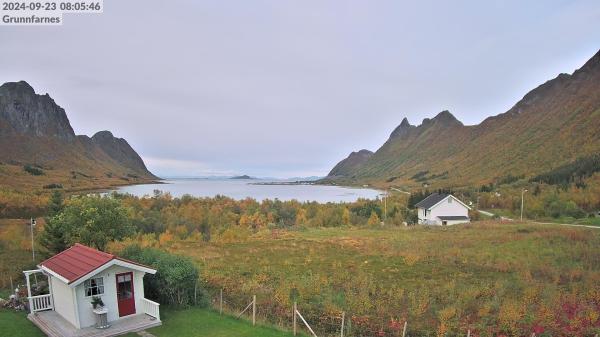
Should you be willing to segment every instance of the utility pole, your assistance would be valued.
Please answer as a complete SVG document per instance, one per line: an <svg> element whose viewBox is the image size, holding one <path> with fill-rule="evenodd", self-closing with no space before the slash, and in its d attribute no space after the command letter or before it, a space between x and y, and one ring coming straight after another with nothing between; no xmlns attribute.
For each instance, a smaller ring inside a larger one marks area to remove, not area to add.
<svg viewBox="0 0 600 337"><path fill-rule="evenodd" d="M523 217L524 201L524 193L528 191L527 189L522 189L521 200L521 207L520 220L523 221Z"/></svg>
<svg viewBox="0 0 600 337"><path fill-rule="evenodd" d="M35 264L35 255L34 236L34 227L36 226L36 222L35 218L31 218L30 223L31 236L32 252L32 260ZM37 273L34 273L34 277L36 286L36 288L38 284L37 277Z"/></svg>
<svg viewBox="0 0 600 337"><path fill-rule="evenodd" d="M34 228L36 225L36 220L33 218L31 218L30 223L31 235L32 253L32 259L34 263L35 261L35 256L34 237Z"/></svg>
<svg viewBox="0 0 600 337"><path fill-rule="evenodd" d="M387 190L386 191L384 198L384 224L386 223L387 219L387 199L389 194Z"/></svg>

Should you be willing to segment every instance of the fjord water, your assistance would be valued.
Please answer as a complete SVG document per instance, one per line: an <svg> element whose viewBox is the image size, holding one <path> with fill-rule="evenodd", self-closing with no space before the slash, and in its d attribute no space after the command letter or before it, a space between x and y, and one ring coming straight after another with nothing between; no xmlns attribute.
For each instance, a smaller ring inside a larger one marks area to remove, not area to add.
<svg viewBox="0 0 600 337"><path fill-rule="evenodd" d="M165 179L162 184L148 184L123 186L117 189L118 192L131 194L137 196L152 196L155 190L169 193L175 197L180 197L186 194L197 197L212 197L221 195L237 199L253 198L257 200L276 199L284 201L289 200L327 202L353 202L360 198L374 199L382 192L377 190L365 188L356 188L336 186L316 185L265 184L274 181L250 179L210 179L195 178L191 179Z"/></svg>

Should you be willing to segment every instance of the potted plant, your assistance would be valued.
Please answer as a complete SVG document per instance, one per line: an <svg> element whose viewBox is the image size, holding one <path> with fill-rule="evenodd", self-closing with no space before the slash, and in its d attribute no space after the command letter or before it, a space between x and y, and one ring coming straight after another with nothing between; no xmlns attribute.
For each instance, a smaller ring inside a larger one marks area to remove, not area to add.
<svg viewBox="0 0 600 337"><path fill-rule="evenodd" d="M93 296L91 302L92 305L95 310L98 306L103 308L104 304L102 300L99 296Z"/></svg>

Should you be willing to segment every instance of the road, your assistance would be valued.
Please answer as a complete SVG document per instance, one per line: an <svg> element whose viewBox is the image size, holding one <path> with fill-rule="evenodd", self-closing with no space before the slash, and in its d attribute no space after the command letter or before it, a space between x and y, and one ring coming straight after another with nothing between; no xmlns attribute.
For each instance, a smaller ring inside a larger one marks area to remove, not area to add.
<svg viewBox="0 0 600 337"><path fill-rule="evenodd" d="M550 225L570 226L571 227L583 227L587 228L600 229L600 226L585 225L573 224L555 223L549 222L542 222L527 220L523 220L526 222L535 224ZM487 216L494 217L495 215L493 213L481 210L477 211L482 214ZM501 220L513 221L515 220L509 218L503 217L499 217L501 218Z"/></svg>

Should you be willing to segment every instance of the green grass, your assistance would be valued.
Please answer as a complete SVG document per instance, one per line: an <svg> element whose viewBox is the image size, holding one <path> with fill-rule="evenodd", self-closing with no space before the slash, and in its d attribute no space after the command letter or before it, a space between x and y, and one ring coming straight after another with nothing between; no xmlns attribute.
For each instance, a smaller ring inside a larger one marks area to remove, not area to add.
<svg viewBox="0 0 600 337"><path fill-rule="evenodd" d="M5 309L0 309L0 336L21 337L44 337L45 335L34 325L26 317L26 313L22 311L17 312L17 311Z"/></svg>
<svg viewBox="0 0 600 337"><path fill-rule="evenodd" d="M206 309L192 308L183 310L161 310L161 319L164 321L162 326L150 329L147 331L158 337L178 337L182 336L191 337L292 337L291 333L281 331L273 327L263 326L253 326L250 322L238 319L225 315L220 315L216 312Z"/></svg>

